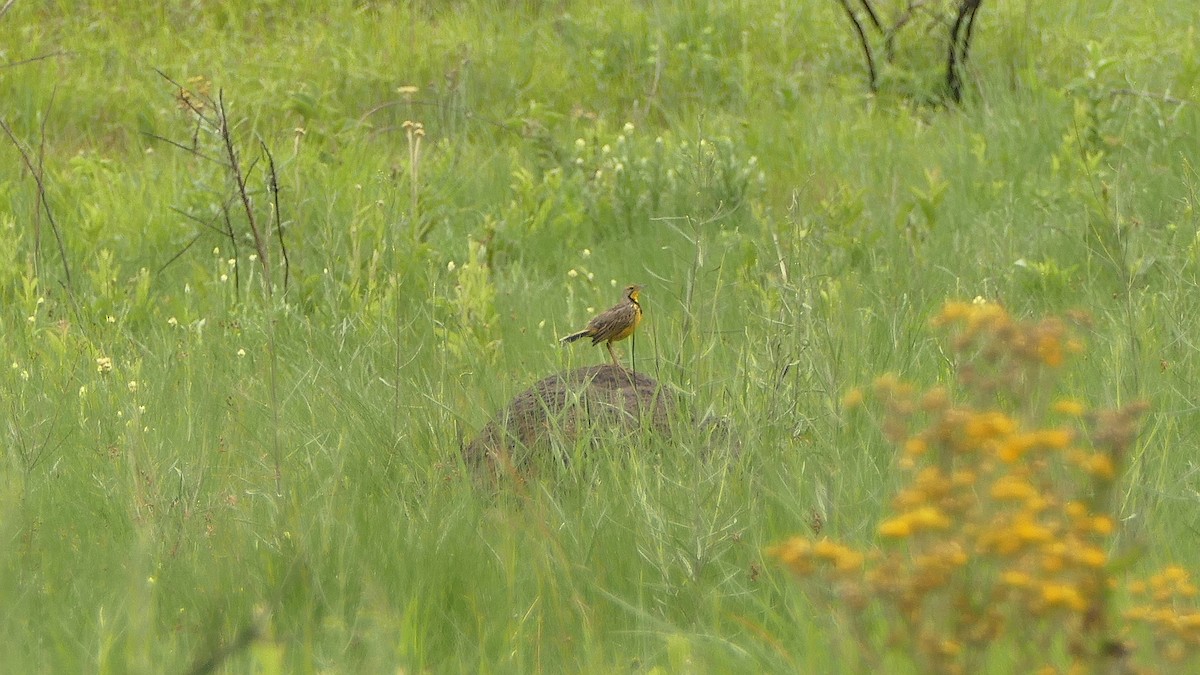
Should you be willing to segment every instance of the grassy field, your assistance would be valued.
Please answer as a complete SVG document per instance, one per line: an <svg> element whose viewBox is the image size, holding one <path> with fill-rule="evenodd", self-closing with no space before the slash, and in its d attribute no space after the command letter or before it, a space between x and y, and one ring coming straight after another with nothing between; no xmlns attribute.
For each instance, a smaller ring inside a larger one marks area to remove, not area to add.
<svg viewBox="0 0 1200 675"><path fill-rule="evenodd" d="M0 382L0 664L25 672L848 672L869 664L765 549L822 522L822 536L869 549L905 475L872 418L843 410L845 393L890 372L925 388L950 379L955 359L929 321L950 299L999 301L1017 318L1087 312L1083 353L1063 366L1060 393L1096 406L1151 405L1116 488L1110 570L1118 578L1177 564L1198 570L1200 319L1200 3L1060 0L982 4L960 106L941 104L942 29L907 28L873 95L867 88L862 56L839 3L809 0L347 2L120 2L17 3L0 18L0 118L10 134L0 145ZM680 392L688 415L724 418L741 454L704 457L704 430L608 452L514 490L478 491L461 469L458 450L513 396L547 374L604 360L604 350L556 343L635 281L642 284L647 319L635 338L634 366ZM259 235L256 243L216 119L223 104ZM1059 644L1048 665L1066 668L1070 650ZM921 668L892 653L889 669Z"/></svg>

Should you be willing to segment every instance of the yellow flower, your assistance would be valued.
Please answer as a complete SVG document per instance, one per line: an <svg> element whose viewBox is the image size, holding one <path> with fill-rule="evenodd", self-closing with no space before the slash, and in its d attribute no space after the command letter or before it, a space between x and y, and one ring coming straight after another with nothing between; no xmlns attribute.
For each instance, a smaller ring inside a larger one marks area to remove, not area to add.
<svg viewBox="0 0 1200 675"><path fill-rule="evenodd" d="M1063 399L1055 402L1052 406L1052 410L1057 413L1074 417L1079 417L1085 412L1085 408L1083 404L1077 401L1068 399Z"/></svg>
<svg viewBox="0 0 1200 675"><path fill-rule="evenodd" d="M949 398L945 388L940 386L932 389L925 393L921 400L921 407L928 412L936 411L945 408L949 403Z"/></svg>
<svg viewBox="0 0 1200 675"><path fill-rule="evenodd" d="M902 538L911 536L913 529L907 518L897 517L885 521L879 525L878 532L881 536L893 538Z"/></svg>
<svg viewBox="0 0 1200 675"><path fill-rule="evenodd" d="M977 443L1013 433L1017 427L1015 421L999 411L990 411L974 415L968 420L965 431L968 438Z"/></svg>
<svg viewBox="0 0 1200 675"><path fill-rule="evenodd" d="M1038 495L1037 489L1021 478L1010 474L1001 476L993 485L990 492L992 498L1001 501L1012 501L1032 499Z"/></svg>
<svg viewBox="0 0 1200 675"><path fill-rule="evenodd" d="M946 303L941 312L934 320L935 325L941 325L965 318L971 315L973 310L972 306L966 302L957 301Z"/></svg>
<svg viewBox="0 0 1200 675"><path fill-rule="evenodd" d="M1116 474L1115 468L1111 459L1108 455L1101 453L1095 453L1088 458L1082 467L1087 472L1099 478L1107 480L1111 480L1115 478Z"/></svg>
<svg viewBox="0 0 1200 675"><path fill-rule="evenodd" d="M1073 433L1067 429L1059 428L1057 429L1050 429L1041 431L1038 437L1040 444L1052 449L1064 449L1070 444L1073 439Z"/></svg>
<svg viewBox="0 0 1200 675"><path fill-rule="evenodd" d="M1161 572L1161 577L1167 582L1187 582L1190 578L1190 574L1184 567L1177 565L1170 565Z"/></svg>
<svg viewBox="0 0 1200 675"><path fill-rule="evenodd" d="M806 574L812 571L810 555L812 548L811 542L801 537L793 537L783 543L767 549L767 554L778 560L797 574Z"/></svg>
<svg viewBox="0 0 1200 675"><path fill-rule="evenodd" d="M1043 362L1052 367L1058 367L1063 363L1064 359L1062 344L1056 335L1044 335L1039 341L1037 347L1037 353Z"/></svg>
<svg viewBox="0 0 1200 675"><path fill-rule="evenodd" d="M1128 609L1124 612L1124 616L1131 621L1144 621L1149 619L1152 611L1149 606L1135 606Z"/></svg>
<svg viewBox="0 0 1200 675"><path fill-rule="evenodd" d="M939 468L935 467L924 467L914 481L914 488L921 493L927 498L932 500L939 499L947 494L950 490L951 486L949 481Z"/></svg>
<svg viewBox="0 0 1200 675"><path fill-rule="evenodd" d="M876 378L873 385L877 393L886 394L894 391L900 384L899 378L893 373L887 373Z"/></svg>
<svg viewBox="0 0 1200 675"><path fill-rule="evenodd" d="M1000 446L997 452L999 458L1003 461L1010 464L1016 462L1037 444L1037 438L1030 434L1014 434L1007 437Z"/></svg>
<svg viewBox="0 0 1200 675"><path fill-rule="evenodd" d="M842 547L836 543L826 538L822 538L812 548L814 555L821 558L832 559L837 557Z"/></svg>
<svg viewBox="0 0 1200 675"><path fill-rule="evenodd" d="M1044 543L1053 540L1053 532L1048 528L1030 519L1023 518L1014 525L1014 532L1019 539L1029 543Z"/></svg>
<svg viewBox="0 0 1200 675"><path fill-rule="evenodd" d="M1006 584L1016 587L1026 587L1032 584L1032 578L1025 572L1014 570L1005 571L1001 576L1001 580Z"/></svg>
<svg viewBox="0 0 1200 675"><path fill-rule="evenodd" d="M1160 607L1150 613L1149 621L1153 622L1165 627L1170 627L1173 623L1175 619L1175 613L1173 608Z"/></svg>
<svg viewBox="0 0 1200 675"><path fill-rule="evenodd" d="M863 403L864 397L863 391L859 388L853 388L842 397L842 406L847 409L852 409L857 407Z"/></svg>
<svg viewBox="0 0 1200 675"><path fill-rule="evenodd" d="M970 486L977 480L978 476L974 471L966 469L956 469L951 476L951 485L957 487Z"/></svg>
<svg viewBox="0 0 1200 675"><path fill-rule="evenodd" d="M927 502L927 496L924 491L917 488L910 488L899 491L892 501L892 509L896 512L905 512L918 507ZM902 458L901 463L903 466L904 460L908 458Z"/></svg>
<svg viewBox="0 0 1200 675"><path fill-rule="evenodd" d="M1200 629L1200 612L1189 612L1178 616L1178 621L1181 629L1186 630L1195 630Z"/></svg>
<svg viewBox="0 0 1200 675"><path fill-rule="evenodd" d="M1042 585L1041 594L1042 599L1049 607L1061 606L1076 611L1084 611L1087 607L1086 601L1076 588L1068 584L1056 583L1046 583Z"/></svg>
<svg viewBox="0 0 1200 675"><path fill-rule="evenodd" d="M1105 565L1108 559L1107 555L1104 551L1092 546L1084 546L1074 551L1074 559L1084 566L1095 568L1099 568Z"/></svg>
<svg viewBox="0 0 1200 675"><path fill-rule="evenodd" d="M840 571L851 571L861 567L865 559L862 554L848 547L825 538L818 541L812 549L813 553L816 557L830 561Z"/></svg>
<svg viewBox="0 0 1200 675"><path fill-rule="evenodd" d="M950 525L950 521L941 511L934 507L927 506L918 509L910 514L914 524L926 529L947 529Z"/></svg>
<svg viewBox="0 0 1200 675"><path fill-rule="evenodd" d="M905 444L905 450L906 454L912 457L917 457L926 453L929 447L927 442L921 438L915 437L907 440Z"/></svg>

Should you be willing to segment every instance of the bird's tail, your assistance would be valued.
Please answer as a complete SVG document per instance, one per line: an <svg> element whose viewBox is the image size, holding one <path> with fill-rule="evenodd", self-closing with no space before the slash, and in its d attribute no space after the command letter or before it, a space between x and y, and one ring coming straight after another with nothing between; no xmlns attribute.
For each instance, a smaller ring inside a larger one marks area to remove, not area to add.
<svg viewBox="0 0 1200 675"><path fill-rule="evenodd" d="M588 336L588 330L585 329L561 338L560 342L565 343L570 343L582 338Z"/></svg>

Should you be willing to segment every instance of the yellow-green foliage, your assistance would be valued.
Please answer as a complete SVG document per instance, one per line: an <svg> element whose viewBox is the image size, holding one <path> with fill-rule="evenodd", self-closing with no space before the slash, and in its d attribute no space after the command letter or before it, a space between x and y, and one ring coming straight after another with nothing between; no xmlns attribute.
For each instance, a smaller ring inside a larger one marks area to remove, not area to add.
<svg viewBox="0 0 1200 675"><path fill-rule="evenodd" d="M888 652L908 655L923 672L967 673L1003 663L1017 672L1094 672L1120 666L1151 672L1200 664L1200 613L1192 600L1197 593L1186 570L1172 565L1146 582L1123 579L1124 553L1114 545L1120 519L1113 495L1146 405L1137 403L1110 410L1090 409L1081 401L1057 397L1066 358L1082 350L1063 320L1020 321L996 303L948 303L933 323L950 329L955 383L923 391L892 376L879 377L868 395L856 390L846 397L853 421L862 421L864 399L871 398L885 437L898 449L896 468L904 478L877 530L879 546L863 551L826 538L795 537L770 549L770 554L801 578L811 596L835 607L852 657L872 666ZM885 626L881 640L871 631Z"/></svg>
<svg viewBox="0 0 1200 675"><path fill-rule="evenodd" d="M467 261L460 266L450 263L456 280L451 305L452 315L447 324L439 328L449 350L458 357L475 350L481 350L490 358L494 357L500 346L499 340L488 340L496 323L495 290L486 256L486 247L481 243L471 239Z"/></svg>

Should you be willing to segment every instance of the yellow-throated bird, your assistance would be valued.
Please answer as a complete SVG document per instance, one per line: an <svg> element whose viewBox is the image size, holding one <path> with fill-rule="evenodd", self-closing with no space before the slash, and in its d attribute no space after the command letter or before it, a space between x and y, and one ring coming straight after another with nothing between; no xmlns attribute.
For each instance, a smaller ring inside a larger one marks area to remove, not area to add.
<svg viewBox="0 0 1200 675"><path fill-rule="evenodd" d="M605 342L614 364L621 366L611 344L629 337L642 321L642 308L639 301L641 285L630 285L625 288L621 302L592 318L584 329L563 337L560 342L569 343L588 336L594 345Z"/></svg>

